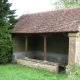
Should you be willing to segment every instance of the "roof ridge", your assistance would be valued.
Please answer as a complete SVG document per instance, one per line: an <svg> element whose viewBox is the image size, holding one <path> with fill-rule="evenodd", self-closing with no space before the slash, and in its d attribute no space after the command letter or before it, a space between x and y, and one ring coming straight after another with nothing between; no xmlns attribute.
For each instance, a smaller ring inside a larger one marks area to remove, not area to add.
<svg viewBox="0 0 80 80"><path fill-rule="evenodd" d="M64 11L72 10L79 9L80 9L80 7L76 7L78 8L70 8L62 9L52 10L39 12L31 13L21 15L23 16L36 14L41 14L51 12Z"/></svg>

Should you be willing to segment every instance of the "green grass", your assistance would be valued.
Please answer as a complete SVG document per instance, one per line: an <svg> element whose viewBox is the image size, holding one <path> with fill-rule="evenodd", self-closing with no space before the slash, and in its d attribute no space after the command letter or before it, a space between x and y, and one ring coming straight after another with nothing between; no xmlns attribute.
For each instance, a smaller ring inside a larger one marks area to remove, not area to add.
<svg viewBox="0 0 80 80"><path fill-rule="evenodd" d="M66 74L57 74L44 70L40 69L30 68L28 67L15 64L9 64L5 65L0 65L0 80L65 80L67 76Z"/></svg>

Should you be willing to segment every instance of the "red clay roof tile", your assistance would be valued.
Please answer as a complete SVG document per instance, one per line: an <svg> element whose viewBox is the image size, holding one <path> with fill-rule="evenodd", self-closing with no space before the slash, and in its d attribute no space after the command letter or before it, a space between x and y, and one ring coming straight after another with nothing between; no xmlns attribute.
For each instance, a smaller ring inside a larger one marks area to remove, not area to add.
<svg viewBox="0 0 80 80"><path fill-rule="evenodd" d="M56 32L71 32L80 31L79 28L80 30L80 8L75 8L73 9L69 9L61 10L51 11L39 13L31 14L22 15L17 23L15 24L13 29L11 29L11 33L41 33Z"/></svg>

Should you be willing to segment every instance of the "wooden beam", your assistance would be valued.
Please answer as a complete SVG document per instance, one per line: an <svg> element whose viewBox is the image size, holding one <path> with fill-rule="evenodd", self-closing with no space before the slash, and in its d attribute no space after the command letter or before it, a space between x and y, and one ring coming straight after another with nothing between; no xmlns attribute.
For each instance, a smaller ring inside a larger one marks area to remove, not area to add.
<svg viewBox="0 0 80 80"><path fill-rule="evenodd" d="M28 57L28 37L26 37L25 42L25 57Z"/></svg>
<svg viewBox="0 0 80 80"><path fill-rule="evenodd" d="M46 37L44 35L44 60L45 62L47 58L46 57L46 51L47 53L46 44Z"/></svg>

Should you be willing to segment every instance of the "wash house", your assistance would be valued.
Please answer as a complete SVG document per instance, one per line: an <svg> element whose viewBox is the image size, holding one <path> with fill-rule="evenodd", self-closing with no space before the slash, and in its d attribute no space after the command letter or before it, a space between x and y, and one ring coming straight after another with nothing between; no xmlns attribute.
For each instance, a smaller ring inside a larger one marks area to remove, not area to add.
<svg viewBox="0 0 80 80"><path fill-rule="evenodd" d="M15 24L13 29L10 31L12 35L14 47L13 48L13 55L16 55L13 57L13 61L17 61L16 60L19 56L20 58L24 57L27 57L31 59L41 60L45 61L56 62L60 64L58 65L63 65L65 66L73 62L75 62L80 63L80 32L79 34L80 28L80 8L76 8L74 9L70 9L60 10L44 12L38 13L28 14L22 15L19 19L19 21Z"/></svg>

